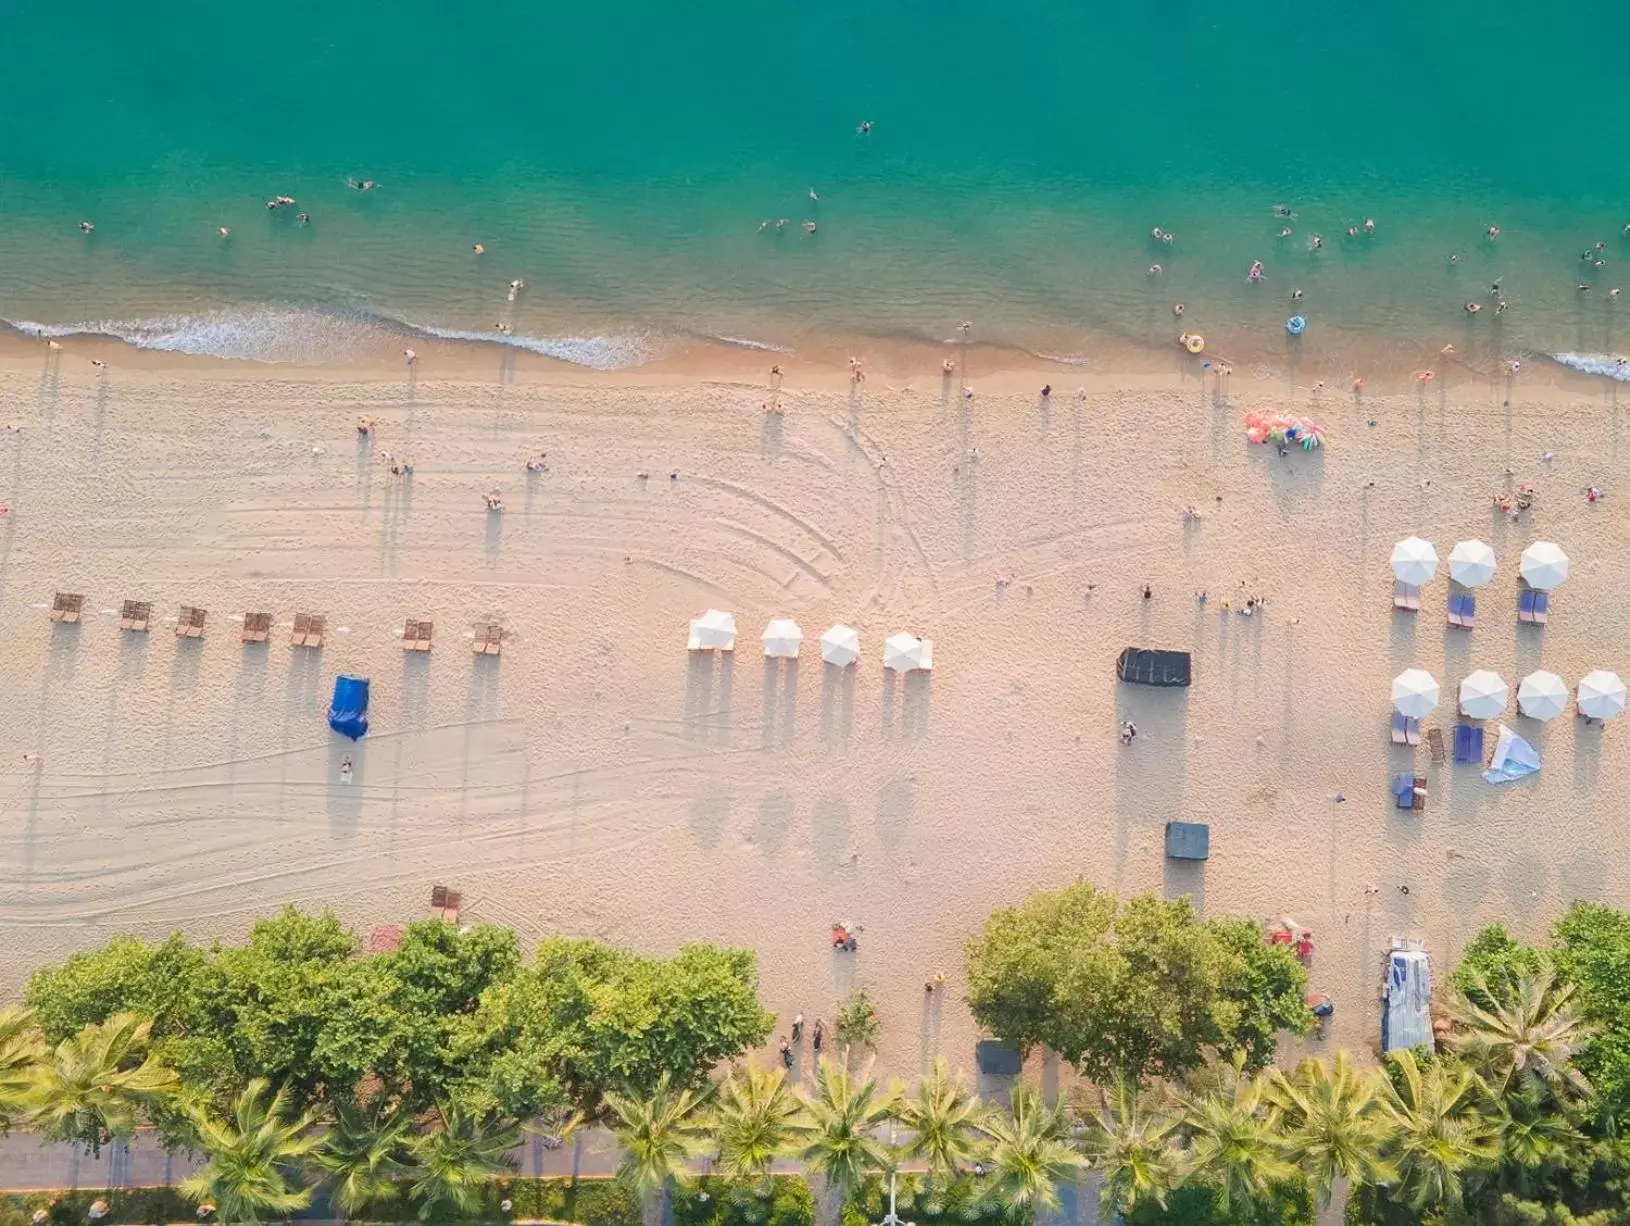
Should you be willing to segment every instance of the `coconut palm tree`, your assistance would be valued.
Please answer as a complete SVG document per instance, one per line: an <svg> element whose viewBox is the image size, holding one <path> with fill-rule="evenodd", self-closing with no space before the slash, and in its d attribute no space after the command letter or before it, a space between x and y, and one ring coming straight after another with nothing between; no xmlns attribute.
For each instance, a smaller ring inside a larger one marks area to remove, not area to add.
<svg viewBox="0 0 1630 1226"><path fill-rule="evenodd" d="M1492 1122L1478 1108L1484 1089L1469 1068L1453 1059L1436 1060L1423 1069L1411 1049L1390 1053L1397 1079L1383 1081L1380 1108L1390 1119L1394 1130L1390 1147L1399 1180L1399 1197L1416 1211L1432 1206L1449 1209L1462 1203L1467 1173L1492 1165L1501 1153Z"/></svg>
<svg viewBox="0 0 1630 1226"><path fill-rule="evenodd" d="M672 1085L666 1072L648 1095L636 1095L630 1091L606 1093L603 1100L613 1134L622 1150L615 1176L643 1205L649 1223L660 1219L663 1202L674 1182L686 1176L685 1164L699 1149L703 1135L699 1111L708 1093Z"/></svg>
<svg viewBox="0 0 1630 1226"><path fill-rule="evenodd" d="M1126 1215L1150 1199L1164 1208L1166 1194L1178 1181L1179 1166L1173 1142L1178 1120L1152 1110L1136 1082L1121 1078L1101 1092L1101 1109L1088 1117L1082 1149L1102 1179L1101 1198L1102 1216Z"/></svg>
<svg viewBox="0 0 1630 1226"><path fill-rule="evenodd" d="M1509 990L1494 995L1481 980L1473 980L1473 995L1490 1000L1489 1008L1475 1003L1466 993L1454 991L1447 1000L1450 1016L1460 1029L1450 1032L1448 1047L1464 1056L1491 1084L1502 1085L1515 1080L1518 1089L1542 1089L1560 1098L1583 1099L1591 1092L1588 1082L1572 1064L1573 1057L1591 1036L1593 1030L1577 1017L1573 1007L1574 985L1557 983L1554 970L1547 966L1537 972L1516 977Z"/></svg>
<svg viewBox="0 0 1630 1226"><path fill-rule="evenodd" d="M1328 1205L1338 1177L1363 1186L1392 1181L1396 1174L1384 1155L1391 1131L1388 1118L1378 1108L1376 1078L1359 1076L1343 1050L1328 1064L1311 1058L1303 1060L1289 1077L1277 1068L1270 1072L1270 1098L1282 1116L1280 1132L1283 1155L1304 1174L1320 1206Z"/></svg>
<svg viewBox="0 0 1630 1226"><path fill-rule="evenodd" d="M437 1104L439 1127L414 1137L408 1146L413 1160L409 1195L418 1205L419 1218L427 1222L441 1216L469 1215L480 1206L482 1194L493 1178L515 1167L508 1153L521 1143L520 1127L491 1110L447 1098Z"/></svg>
<svg viewBox="0 0 1630 1226"><path fill-rule="evenodd" d="M35 1026L32 1011L16 1005L0 1008L0 1130L5 1130L26 1117L29 1109L29 1092L36 1076L35 1068L45 1055L45 1045Z"/></svg>
<svg viewBox="0 0 1630 1226"><path fill-rule="evenodd" d="M1059 1203L1059 1185L1076 1177L1086 1162L1068 1142L1068 1123L1062 1111L1048 1105L1041 1095L1023 1082L1014 1086L1007 1111L995 1106L979 1119L978 1127L988 1140L986 1158L991 1176L989 1194L998 1203L1032 1211L1056 1208Z"/></svg>
<svg viewBox="0 0 1630 1226"><path fill-rule="evenodd" d="M1536 1177L1585 1148L1585 1139L1576 1125L1569 1106L1558 1104L1548 1096L1535 1091L1516 1089L1491 1096L1489 1110L1499 1155L1502 1180L1509 1179L1520 1193L1528 1195L1536 1183Z"/></svg>
<svg viewBox="0 0 1630 1226"><path fill-rule="evenodd" d="M204 1168L180 1185L183 1193L196 1201L214 1203L220 1226L236 1226L283 1218L310 1204L312 1190L300 1185L299 1167L322 1140L312 1129L313 1114L292 1115L284 1088L268 1098L269 1082L258 1077L250 1081L235 1099L230 1116L223 1117L210 1110L194 1110L191 1117L200 1151L208 1157Z"/></svg>
<svg viewBox="0 0 1630 1226"><path fill-rule="evenodd" d="M749 1065L734 1071L721 1087L707 1124L717 1151L716 1172L729 1178L759 1182L768 1178L773 1161L789 1150L795 1138L802 1106L787 1082L783 1069Z"/></svg>
<svg viewBox="0 0 1630 1226"><path fill-rule="evenodd" d="M975 1129L980 1113L979 1103L960 1076L952 1072L944 1057L937 1057L929 1074L925 1075L896 1103L896 1118L912 1134L903 1151L906 1159L926 1164L931 1175L950 1179L972 1157L977 1139Z"/></svg>
<svg viewBox="0 0 1630 1226"><path fill-rule="evenodd" d="M397 1190L397 1180L410 1170L405 1160L413 1118L404 1111L389 1109L381 1096L365 1107L343 1097L334 1102L334 1119L313 1159L324 1175L333 1205L349 1216L355 1216L369 1206L391 1198Z"/></svg>
<svg viewBox="0 0 1630 1226"><path fill-rule="evenodd" d="M178 1076L149 1051L151 1024L130 1013L119 1013L98 1024L90 1024L57 1045L37 1063L23 1102L37 1130L49 1139L84 1144L95 1154L111 1139L129 1137L135 1130L141 1109L175 1090Z"/></svg>
<svg viewBox="0 0 1630 1226"><path fill-rule="evenodd" d="M1247 1209L1268 1199L1274 1184L1292 1180L1297 1170L1279 1154L1278 1142L1278 1110L1268 1095L1266 1077L1252 1077L1244 1073L1245 1052L1239 1051L1230 1062L1213 1061L1212 1085L1176 1100L1181 1128L1188 1138L1187 1175L1214 1189L1220 1210L1226 1215L1234 1208Z"/></svg>
<svg viewBox="0 0 1630 1226"><path fill-rule="evenodd" d="M828 1207L840 1212L844 1204L860 1189L868 1175L889 1169L894 1159L888 1147L876 1137L876 1129L888 1120L892 1107L891 1095L871 1079L857 1080L844 1066L822 1060L814 1069L814 1094L804 1099L805 1120L798 1155L807 1171L821 1176L827 1196L837 1203Z"/></svg>

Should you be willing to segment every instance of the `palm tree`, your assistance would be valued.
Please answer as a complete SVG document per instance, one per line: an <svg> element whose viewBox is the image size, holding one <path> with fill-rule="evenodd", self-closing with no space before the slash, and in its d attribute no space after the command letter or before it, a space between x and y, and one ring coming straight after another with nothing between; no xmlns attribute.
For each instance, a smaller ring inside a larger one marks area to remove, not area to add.
<svg viewBox="0 0 1630 1226"><path fill-rule="evenodd" d="M606 1093L603 1099L613 1133L622 1151L615 1177L641 1202L651 1223L660 1218L663 1202L672 1184L686 1174L685 1163L698 1149L702 1135L698 1113L708 1094L673 1085L665 1071L650 1095L637 1096L630 1091Z"/></svg>
<svg viewBox="0 0 1630 1226"><path fill-rule="evenodd" d="M808 1171L821 1175L828 1195L836 1199L838 1211L859 1190L868 1175L889 1169L893 1159L888 1147L876 1138L876 1129L888 1119L892 1107L891 1096L870 1079L857 1081L844 1066L821 1060L814 1071L814 1095L804 1100L805 1123L798 1155Z"/></svg>
<svg viewBox="0 0 1630 1226"><path fill-rule="evenodd" d="M223 1118L208 1110L195 1110L191 1117L200 1149L208 1158L204 1168L181 1184L182 1193L199 1202L214 1202L221 1226L258 1223L270 1218L284 1218L309 1204L313 1193L299 1183L299 1165L322 1141L312 1129L313 1114L290 1116L286 1089L280 1089L267 1101L268 1081L257 1077L249 1082L235 1100L230 1118Z"/></svg>
<svg viewBox="0 0 1630 1226"><path fill-rule="evenodd" d="M1413 1050L1405 1049L1389 1055L1397 1071L1396 1081L1384 1081L1380 1104L1393 1123L1392 1148L1403 1200L1416 1211L1432 1206L1450 1208L1462 1203L1466 1173L1493 1163L1500 1151L1491 1123L1477 1107L1483 1089L1474 1074L1462 1062L1438 1059L1422 1070Z"/></svg>
<svg viewBox="0 0 1630 1226"><path fill-rule="evenodd" d="M1559 1106L1549 1096L1533 1091L1519 1089L1493 1096L1494 1112L1491 1116L1503 1174L1513 1175L1518 1191L1525 1195L1530 1192L1534 1176L1581 1151L1585 1143L1566 1106Z"/></svg>
<svg viewBox="0 0 1630 1226"><path fill-rule="evenodd" d="M397 1179L409 1172L405 1157L413 1118L404 1111L387 1109L381 1095L367 1108L342 1098L334 1102L335 1118L313 1158L329 1184L332 1203L348 1216L355 1216L369 1206L394 1196Z"/></svg>
<svg viewBox="0 0 1630 1226"><path fill-rule="evenodd" d="M732 1179L759 1182L767 1178L774 1159L788 1151L795 1137L802 1107L781 1069L749 1065L732 1073L722 1086L708 1124L717 1150L716 1172Z"/></svg>
<svg viewBox="0 0 1630 1226"><path fill-rule="evenodd" d="M930 1073L918 1080L909 1094L896 1103L896 1117L912 1134L903 1151L907 1159L924 1163L931 1174L952 1178L972 1156L976 1139L974 1131L979 1113L979 1103L958 1074L952 1073L944 1057L937 1057Z"/></svg>
<svg viewBox="0 0 1630 1226"><path fill-rule="evenodd" d="M175 1090L178 1076L149 1052L151 1024L130 1013L119 1013L98 1024L90 1024L57 1045L36 1066L24 1102L37 1130L49 1139L85 1144L94 1155L112 1138L129 1138L136 1128L140 1108Z"/></svg>
<svg viewBox="0 0 1630 1226"><path fill-rule="evenodd" d="M35 1026L32 1011L17 1005L10 1005L0 1009L0 1131L6 1130L26 1116L29 1106L29 1091L34 1081L36 1067L45 1054L45 1045Z"/></svg>
<svg viewBox="0 0 1630 1226"><path fill-rule="evenodd" d="M1338 1177L1363 1186L1392 1181L1395 1173L1383 1154L1391 1132L1388 1119L1378 1109L1375 1079L1362 1077L1353 1068L1346 1051L1337 1052L1330 1064L1305 1058L1290 1077L1278 1069L1271 1070L1270 1097L1281 1114L1282 1155L1301 1170L1321 1207L1328 1205Z"/></svg>
<svg viewBox="0 0 1630 1226"><path fill-rule="evenodd" d="M1166 1194L1178 1180L1178 1163L1172 1140L1178 1121L1148 1108L1138 1083L1122 1078L1101 1091L1102 1109L1088 1118L1083 1150L1102 1179L1101 1200L1103 1216L1126 1215L1150 1199L1163 1208Z"/></svg>
<svg viewBox="0 0 1630 1226"><path fill-rule="evenodd" d="M1068 1124L1062 1112L1048 1105L1039 1093L1023 1082L1014 1086L1007 1111L995 1106L982 1117L978 1126L988 1140L987 1159L991 1174L990 1196L998 1203L1031 1210L1056 1208L1059 1203L1058 1185L1075 1177L1086 1163L1068 1142Z"/></svg>
<svg viewBox="0 0 1630 1226"><path fill-rule="evenodd" d="M479 1207L482 1194L493 1178L514 1168L508 1152L521 1144L520 1127L490 1110L476 1108L451 1098L437 1104L440 1127L415 1137L410 1141L414 1179L408 1195L418 1203L420 1220L428 1221L447 1214L469 1215Z"/></svg>
<svg viewBox="0 0 1630 1226"><path fill-rule="evenodd" d="M1557 983L1554 970L1547 966L1537 972L1516 977L1509 992L1491 993L1481 979L1473 980L1473 994L1491 1000L1490 1007L1482 1007L1462 992L1454 991L1447 1002L1452 1020L1461 1028L1450 1034L1447 1045L1467 1058L1492 1084L1503 1085L1514 1079L1522 1089L1544 1089L1562 1098L1582 1099L1591 1092L1587 1080L1572 1065L1572 1058L1591 1036L1593 1030L1577 1017L1572 1006L1575 986Z"/></svg>
<svg viewBox="0 0 1630 1226"><path fill-rule="evenodd" d="M1278 1111L1268 1096L1266 1078L1254 1078L1244 1073L1245 1052L1239 1051L1230 1062L1215 1061L1215 1085L1178 1099L1181 1127L1190 1140L1186 1163L1189 1175L1214 1189L1220 1210L1226 1216L1234 1206L1245 1210L1266 1200L1274 1184L1292 1180L1297 1170L1278 1153Z"/></svg>

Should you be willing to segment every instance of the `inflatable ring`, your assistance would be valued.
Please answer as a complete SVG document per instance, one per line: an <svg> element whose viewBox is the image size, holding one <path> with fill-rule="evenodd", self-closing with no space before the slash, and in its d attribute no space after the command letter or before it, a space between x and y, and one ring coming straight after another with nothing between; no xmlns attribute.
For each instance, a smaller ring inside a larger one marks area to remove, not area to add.
<svg viewBox="0 0 1630 1226"><path fill-rule="evenodd" d="M1289 317L1285 325L1287 333L1293 336L1299 336L1304 332L1307 325L1305 318L1300 314Z"/></svg>
<svg viewBox="0 0 1630 1226"><path fill-rule="evenodd" d="M1185 333L1181 342L1190 354L1199 354L1204 350L1205 344L1203 336L1197 333Z"/></svg>

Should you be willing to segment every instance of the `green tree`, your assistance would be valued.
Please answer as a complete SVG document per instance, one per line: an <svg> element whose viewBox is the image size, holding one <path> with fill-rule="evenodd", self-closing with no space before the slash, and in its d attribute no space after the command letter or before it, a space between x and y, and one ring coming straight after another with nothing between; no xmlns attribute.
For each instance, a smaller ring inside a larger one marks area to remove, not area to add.
<svg viewBox="0 0 1630 1226"><path fill-rule="evenodd" d="M176 1090L179 1078L150 1051L150 1023L123 1012L99 1024L89 1024L56 1045L34 1068L34 1076L24 1101L35 1129L48 1139L84 1145L94 1154L113 1138L126 1139L133 1134L144 1108Z"/></svg>
<svg viewBox="0 0 1630 1226"><path fill-rule="evenodd" d="M1075 1177L1085 1165L1083 1157L1069 1144L1068 1125L1063 1112L1048 1104L1036 1090L1022 1082L1013 1087L1007 1109L993 1104L980 1119L979 1126L988 1141L987 1156L990 1172L989 1196L996 1202L1032 1214L1059 1206L1059 1185Z"/></svg>
<svg viewBox="0 0 1630 1226"><path fill-rule="evenodd" d="M313 1159L324 1174L334 1206L353 1218L371 1206L389 1201L396 1195L399 1179L409 1170L405 1160L411 1138L412 1117L406 1112L389 1107L381 1094L364 1107L348 1097L333 1101L334 1119Z"/></svg>
<svg viewBox="0 0 1630 1226"><path fill-rule="evenodd" d="M1577 1017L1572 1007L1575 988L1558 983L1550 966L1543 967L1537 974L1523 975L1511 983L1509 991L1492 992L1487 982L1472 978L1472 993L1493 1002L1485 1009L1464 992L1451 992L1447 1004L1450 1015L1458 1027L1448 1038L1449 1047L1464 1057L1497 1088L1514 1082L1518 1087L1582 1099L1591 1091L1588 1083L1571 1061L1589 1035L1591 1030Z"/></svg>
<svg viewBox="0 0 1630 1226"><path fill-rule="evenodd" d="M1231 1062L1213 1061L1208 1085L1178 1099L1181 1126L1189 1140L1186 1177L1214 1189L1217 1206L1224 1215L1236 1210L1249 1213L1273 1199L1276 1187L1294 1180L1297 1169L1280 1155L1278 1132L1279 1113L1268 1092L1266 1076L1251 1077L1245 1070L1246 1054L1240 1050Z"/></svg>
<svg viewBox="0 0 1630 1226"><path fill-rule="evenodd" d="M418 1207L418 1217L426 1222L449 1216L470 1216L480 1205L484 1190L494 1178L515 1168L509 1152L520 1144L521 1130L511 1121L483 1107L450 1099L436 1105L437 1126L414 1137L409 1145L413 1161L409 1195Z"/></svg>
<svg viewBox="0 0 1630 1226"><path fill-rule="evenodd" d="M677 1086L699 1086L715 1066L765 1042L774 1020L757 1001L757 962L752 952L701 945L684 947L674 959L649 958L594 941L550 937L541 944L534 967L486 993L463 1033L462 1053L490 1068L496 1095L508 1110L535 1111L535 1104L564 1088L573 1102L593 1115L608 1088L637 1095L651 1091L665 1075Z"/></svg>
<svg viewBox="0 0 1630 1226"><path fill-rule="evenodd" d="M1168 1192L1179 1182L1179 1167L1173 1137L1178 1121L1152 1108L1136 1083L1124 1078L1101 1090L1101 1108L1087 1117L1083 1145L1084 1153L1102 1179L1101 1212L1105 1217L1129 1213L1148 1201L1164 1206Z"/></svg>
<svg viewBox="0 0 1630 1226"><path fill-rule="evenodd" d="M1169 902L1143 895L1119 907L1112 896L1082 882L1060 891L1034 893L1021 906L996 911L966 947L970 1002L976 1019L998 1037L1026 1051L1042 1043L1096 1082L1107 1085L1118 1077L1172 1076L1199 1065L1208 1046L1227 1053L1243 1049L1253 1067L1268 1060L1276 1028L1304 1029L1311 1023L1305 1005L1306 973L1284 947L1268 946L1247 927L1231 921L1200 922L1186 898Z"/></svg>
<svg viewBox="0 0 1630 1226"><path fill-rule="evenodd" d="M1577 1066L1598 1095L1600 1109L1612 1120L1630 1110L1630 913L1597 903L1578 902L1559 920L1553 931L1557 943L1552 955L1560 978L1577 989L1576 1008L1590 1028L1589 1043L1576 1055Z"/></svg>
<svg viewBox="0 0 1630 1226"><path fill-rule="evenodd" d="M1485 1092L1475 1076L1460 1061L1433 1059L1423 1068L1411 1049L1390 1053L1395 1078L1384 1082L1379 1104L1393 1124L1390 1148L1399 1181L1399 1197L1415 1209L1456 1207L1462 1203L1467 1176L1492 1166L1500 1152L1493 1125L1478 1109Z"/></svg>
<svg viewBox="0 0 1630 1226"><path fill-rule="evenodd" d="M1448 977L1449 985L1483 1008L1492 1007L1496 999L1507 996L1519 978L1537 974L1549 964L1547 955L1543 951L1516 941L1503 923L1496 923L1479 931L1467 945L1458 964Z"/></svg>
<svg viewBox="0 0 1630 1226"><path fill-rule="evenodd" d="M878 1126L887 1120L893 1107L889 1095L873 1081L856 1079L842 1066L822 1060L814 1068L813 1093L804 1099L806 1125L798 1155L807 1172L820 1175L828 1195L840 1208L860 1189L868 1175L889 1169L893 1156L875 1134Z"/></svg>
<svg viewBox="0 0 1630 1226"><path fill-rule="evenodd" d="M1363 1187L1392 1181L1397 1175L1385 1155L1391 1132L1388 1120L1379 1107L1375 1078L1362 1076L1353 1068L1346 1051L1338 1052L1329 1063L1309 1058L1302 1061L1291 1076L1276 1068L1271 1072L1270 1093L1281 1118L1281 1136L1285 1157L1301 1171L1320 1206L1328 1205L1338 1177Z"/></svg>
<svg viewBox="0 0 1630 1226"><path fill-rule="evenodd" d="M834 1036L846 1050L867 1049L875 1046L881 1023L874 1003L864 988L857 988L839 1010L834 1021Z"/></svg>
<svg viewBox="0 0 1630 1226"><path fill-rule="evenodd" d="M230 1117L223 1118L208 1110L196 1111L193 1121L200 1149L207 1159L203 1169L180 1184L183 1193L196 1201L213 1203L221 1226L236 1226L287 1217L310 1203L312 1191L300 1184L300 1169L309 1154L320 1144L321 1138L312 1130L313 1116L291 1112L287 1094L280 1090L268 1100L268 1082L253 1078L236 1098Z"/></svg>
<svg viewBox="0 0 1630 1226"><path fill-rule="evenodd" d="M716 1172L727 1178L760 1182L768 1178L773 1160L789 1151L797 1135L802 1108L782 1069L769 1069L750 1064L734 1070L720 1088L708 1124L717 1152Z"/></svg>
<svg viewBox="0 0 1630 1226"><path fill-rule="evenodd" d="M6 1131L26 1117L30 1107L30 1090L36 1077L36 1068L45 1055L45 1046L36 1027L33 1012L22 1006L10 1005L0 1009L0 1132Z"/></svg>
<svg viewBox="0 0 1630 1226"><path fill-rule="evenodd" d="M903 1150L907 1160L924 1164L931 1175L948 1182L972 1159L977 1139L976 1129L981 1115L979 1102L959 1075L953 1073L943 1055L935 1059L930 1072L918 1080L907 1094L897 1100L894 1114L911 1135Z"/></svg>
<svg viewBox="0 0 1630 1226"><path fill-rule="evenodd" d="M708 1095L687 1086L674 1087L665 1075L649 1093L638 1095L607 1091L603 1102L613 1134L621 1150L615 1178L643 1205L647 1222L652 1226L661 1218L663 1202L674 1183L687 1175L686 1164L700 1149L704 1137L699 1113Z"/></svg>

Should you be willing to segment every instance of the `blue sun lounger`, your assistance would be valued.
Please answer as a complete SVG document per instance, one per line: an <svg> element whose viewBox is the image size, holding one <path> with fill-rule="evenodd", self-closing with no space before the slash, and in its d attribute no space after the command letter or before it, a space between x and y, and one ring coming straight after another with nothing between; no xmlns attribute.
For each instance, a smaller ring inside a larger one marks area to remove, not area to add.
<svg viewBox="0 0 1630 1226"><path fill-rule="evenodd" d="M1448 597L1448 624L1455 627L1470 629L1475 628L1475 616L1476 610L1475 597L1468 593L1455 593Z"/></svg>
<svg viewBox="0 0 1630 1226"><path fill-rule="evenodd" d="M1419 720L1406 717L1399 713L1394 713L1391 725L1391 742L1396 744L1420 745L1420 740Z"/></svg>
<svg viewBox="0 0 1630 1226"><path fill-rule="evenodd" d="M1483 761L1484 728L1460 723L1454 730L1454 761L1458 763L1473 763L1481 765Z"/></svg>
<svg viewBox="0 0 1630 1226"><path fill-rule="evenodd" d="M1414 774L1402 774L1394 780L1393 790L1397 809L1412 809L1414 805L1416 786L1416 778Z"/></svg>
<svg viewBox="0 0 1630 1226"><path fill-rule="evenodd" d="M1548 592L1524 588L1519 592L1518 621L1523 623L1544 624L1548 621Z"/></svg>

